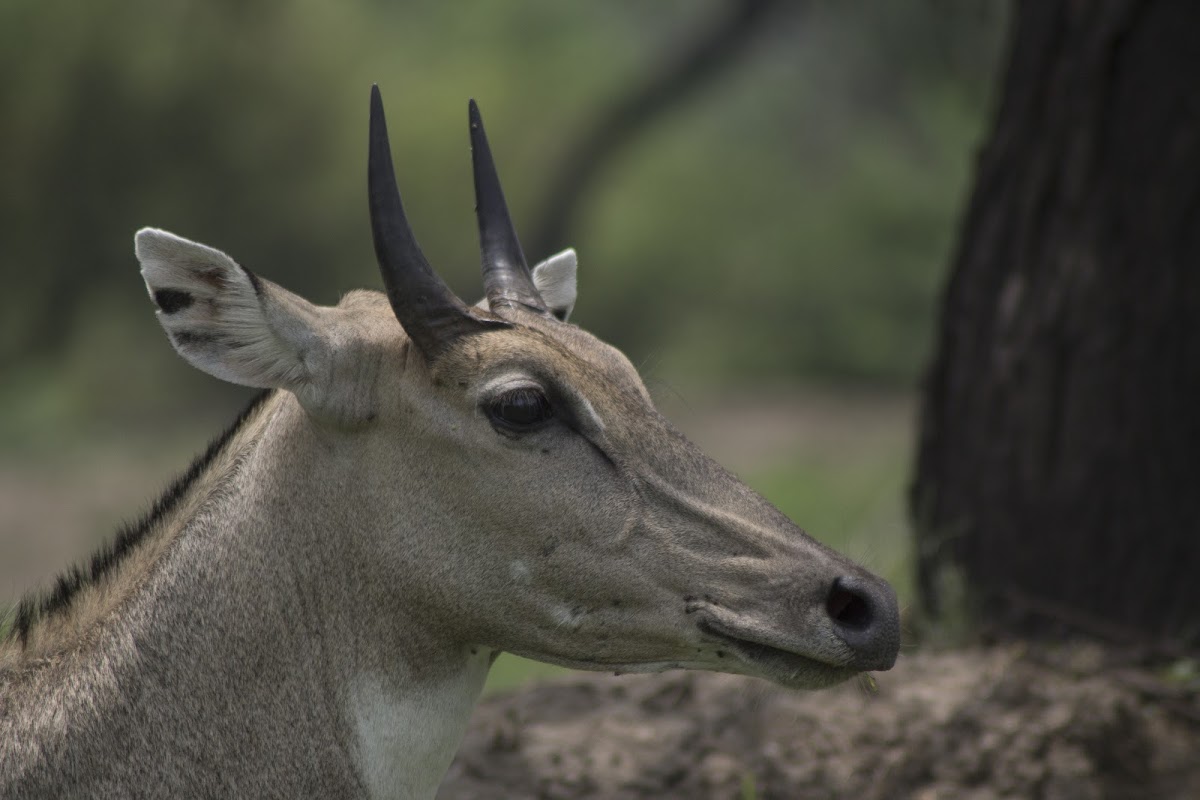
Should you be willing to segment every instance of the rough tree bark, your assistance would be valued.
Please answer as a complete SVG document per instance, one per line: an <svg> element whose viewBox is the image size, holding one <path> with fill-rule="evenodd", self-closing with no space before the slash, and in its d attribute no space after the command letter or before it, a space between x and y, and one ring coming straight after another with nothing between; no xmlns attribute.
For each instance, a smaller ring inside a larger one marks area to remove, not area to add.
<svg viewBox="0 0 1200 800"><path fill-rule="evenodd" d="M1200 641L1200 49L1200 4L1186 0L1024 0L1015 15L1010 61L993 132L979 159L976 180L944 299L936 356L925 387L912 510L918 533L919 586L927 607L937 615L950 600L937 591L944 566L960 566L983 621L1023 633L1044 628L1046 620L1128 638Z"/></svg>

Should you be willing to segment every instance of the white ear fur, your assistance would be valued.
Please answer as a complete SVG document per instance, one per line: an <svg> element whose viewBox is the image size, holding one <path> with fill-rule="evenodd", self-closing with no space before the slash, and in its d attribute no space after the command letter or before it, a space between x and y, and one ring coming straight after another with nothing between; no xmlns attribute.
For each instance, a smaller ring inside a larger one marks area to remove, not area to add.
<svg viewBox="0 0 1200 800"><path fill-rule="evenodd" d="M135 235L135 250L149 294L159 310L156 315L177 352L197 368L226 381L261 388L286 388L296 393L312 381L312 364L322 361L329 348L319 332L318 308L304 299L250 273L223 252L161 230L144 228Z"/></svg>
<svg viewBox="0 0 1200 800"><path fill-rule="evenodd" d="M531 271L534 284L551 313L559 319L565 321L573 309L576 300L577 282L576 278L577 266L577 255L573 248L568 248L534 266ZM475 307L485 310L489 308L486 296L478 302Z"/></svg>
<svg viewBox="0 0 1200 800"><path fill-rule="evenodd" d="M573 309L577 294L577 255L573 248L568 248L536 265L531 272L534 283L550 311L560 319L565 321Z"/></svg>

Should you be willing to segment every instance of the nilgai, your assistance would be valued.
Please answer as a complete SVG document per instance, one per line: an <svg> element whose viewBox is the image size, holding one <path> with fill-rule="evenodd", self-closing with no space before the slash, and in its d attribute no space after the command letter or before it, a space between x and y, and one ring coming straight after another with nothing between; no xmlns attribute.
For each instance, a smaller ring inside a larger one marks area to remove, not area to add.
<svg viewBox="0 0 1200 800"><path fill-rule="evenodd" d="M637 372L622 353L566 321L575 301L576 254L567 250L529 269L513 228L476 106L469 112L485 301L469 307L432 270L413 237L396 185L378 88L371 95L368 180L373 241L386 292L353 291L334 307L317 306L244 268L221 251L148 227L135 235L137 259L166 336L184 360L221 379L266 390L140 521L42 598L23 601L0 651L0 795L7 798L254 797L431 798L452 759L490 666L500 651L581 669L633 672L686 668L747 674L797 688L821 687L894 664L899 644L898 606L890 585L812 539L763 498L703 454L657 412Z"/></svg>

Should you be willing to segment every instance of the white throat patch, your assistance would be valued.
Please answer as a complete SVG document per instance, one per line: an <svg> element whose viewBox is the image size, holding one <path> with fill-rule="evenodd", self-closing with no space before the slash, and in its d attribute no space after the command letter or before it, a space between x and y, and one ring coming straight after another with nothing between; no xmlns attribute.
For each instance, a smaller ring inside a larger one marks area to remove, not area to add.
<svg viewBox="0 0 1200 800"><path fill-rule="evenodd" d="M358 741L357 766L370 796L376 800L425 800L433 797L459 746L490 666L490 651L480 648L460 673L437 682L399 687L395 681L370 673L358 676L350 685L349 711Z"/></svg>

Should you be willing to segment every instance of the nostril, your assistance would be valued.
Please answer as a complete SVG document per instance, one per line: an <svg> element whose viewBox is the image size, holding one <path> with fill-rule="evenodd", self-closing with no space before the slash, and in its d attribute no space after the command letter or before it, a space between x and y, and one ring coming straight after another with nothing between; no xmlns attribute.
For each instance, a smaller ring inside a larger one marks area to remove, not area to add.
<svg viewBox="0 0 1200 800"><path fill-rule="evenodd" d="M837 624L845 628L858 631L865 630L871 625L873 616L871 602L861 594L846 587L845 583L842 578L837 578L834 582L826 603L827 613Z"/></svg>
<svg viewBox="0 0 1200 800"><path fill-rule="evenodd" d="M832 624L833 632L850 650L848 665L862 670L891 668L897 656L900 642L898 610L894 592L885 582L868 575L844 575L834 580L825 601L825 608Z"/></svg>

